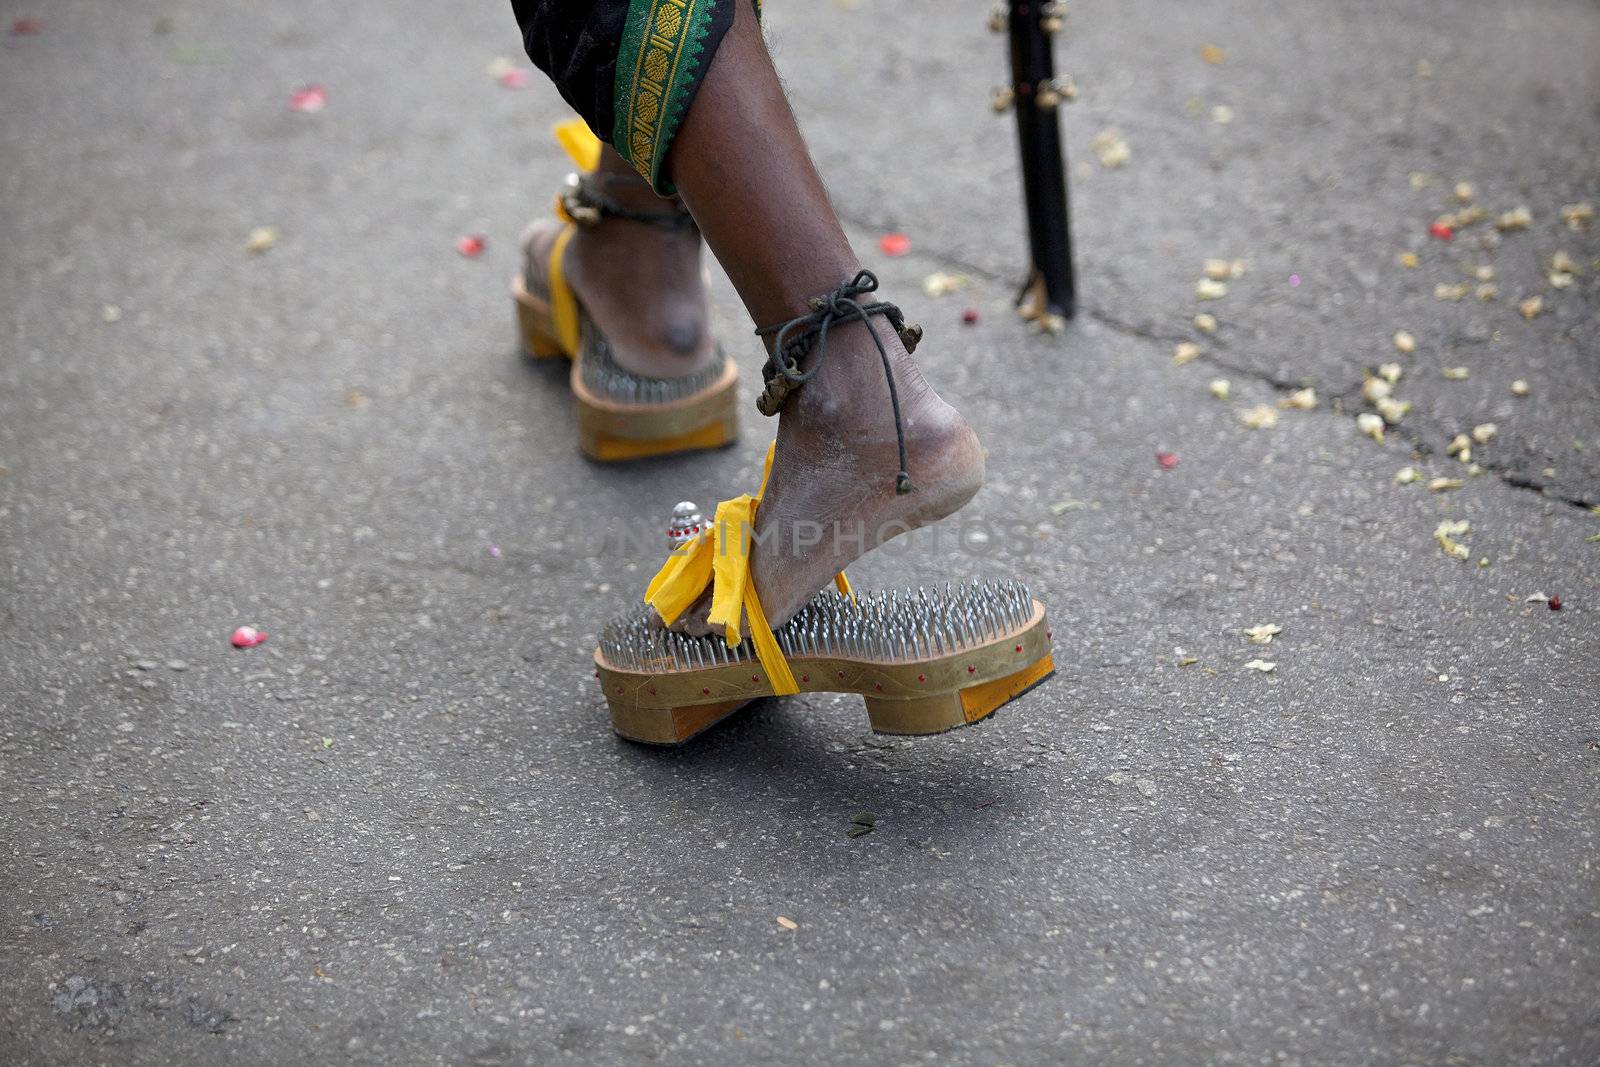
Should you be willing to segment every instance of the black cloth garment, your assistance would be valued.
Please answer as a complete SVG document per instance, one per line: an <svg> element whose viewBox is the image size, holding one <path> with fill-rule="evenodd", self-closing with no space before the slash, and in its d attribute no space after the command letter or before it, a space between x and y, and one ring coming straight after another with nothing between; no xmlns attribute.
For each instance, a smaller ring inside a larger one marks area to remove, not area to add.
<svg viewBox="0 0 1600 1067"><path fill-rule="evenodd" d="M511 0L530 60L553 80L561 94L601 140L611 145L664 196L674 191L664 172L668 151L723 38L733 24L738 0Z"/></svg>
<svg viewBox="0 0 1600 1067"><path fill-rule="evenodd" d="M629 0L511 0L513 11L521 29L525 51L535 66L551 78L561 95L602 140L612 142L615 109L614 100L617 61L629 7Z"/></svg>

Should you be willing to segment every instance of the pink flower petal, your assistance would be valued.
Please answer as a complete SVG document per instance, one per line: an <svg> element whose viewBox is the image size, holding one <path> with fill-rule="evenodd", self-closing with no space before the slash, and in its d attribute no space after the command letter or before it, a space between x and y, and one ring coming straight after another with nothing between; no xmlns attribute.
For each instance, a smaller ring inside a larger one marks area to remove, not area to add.
<svg viewBox="0 0 1600 1067"><path fill-rule="evenodd" d="M10 31L13 36L32 36L42 34L45 25L41 19L32 17L19 17L12 22Z"/></svg>
<svg viewBox="0 0 1600 1067"><path fill-rule="evenodd" d="M910 251L911 243L910 237L903 233L894 232L885 234L879 239L879 247L883 254L890 257L898 257L906 255Z"/></svg>
<svg viewBox="0 0 1600 1067"><path fill-rule="evenodd" d="M980 317L979 312L976 308L967 308L962 312L961 319L964 324L970 325L974 325L978 323Z"/></svg>
<svg viewBox="0 0 1600 1067"><path fill-rule="evenodd" d="M464 258L475 258L482 254L486 247L486 240L482 235L469 234L457 238L456 249Z"/></svg>
<svg viewBox="0 0 1600 1067"><path fill-rule="evenodd" d="M1179 458L1177 454L1163 451L1157 451L1156 456L1157 462L1163 470L1172 470L1179 464Z"/></svg>
<svg viewBox="0 0 1600 1067"><path fill-rule="evenodd" d="M523 89L531 83L531 73L527 68L517 67L511 67L500 74L497 80L502 87L509 89Z"/></svg>
<svg viewBox="0 0 1600 1067"><path fill-rule="evenodd" d="M324 86L317 84L312 84L304 87L294 92L290 97L289 106L290 110L301 113L313 113L321 111L327 104L327 92Z"/></svg>
<svg viewBox="0 0 1600 1067"><path fill-rule="evenodd" d="M242 649L254 647L266 641L268 635L249 626L240 626L232 634L230 640L234 647Z"/></svg>

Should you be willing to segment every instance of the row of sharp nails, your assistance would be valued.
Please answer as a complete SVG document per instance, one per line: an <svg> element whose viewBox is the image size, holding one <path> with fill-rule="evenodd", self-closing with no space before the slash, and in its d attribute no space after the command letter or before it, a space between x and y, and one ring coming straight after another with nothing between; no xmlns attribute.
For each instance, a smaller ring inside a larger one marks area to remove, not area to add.
<svg viewBox="0 0 1600 1067"><path fill-rule="evenodd" d="M860 594L853 600L831 591L819 595L774 633L785 656L835 656L887 662L900 662L937 657L976 647L1022 628L1033 615L1032 597L1025 583L973 581L936 588ZM624 669L659 669L666 660L673 669L694 669L744 662L756 658L749 638L734 647L718 636L695 637L662 630L653 619L653 609L643 608L608 625L600 636L601 651L611 665Z"/></svg>

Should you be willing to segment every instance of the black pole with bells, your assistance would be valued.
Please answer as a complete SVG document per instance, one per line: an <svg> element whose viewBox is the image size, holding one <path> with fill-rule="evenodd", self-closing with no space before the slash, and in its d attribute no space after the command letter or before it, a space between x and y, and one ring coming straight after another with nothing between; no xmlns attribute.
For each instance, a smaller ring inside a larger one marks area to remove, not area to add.
<svg viewBox="0 0 1600 1067"><path fill-rule="evenodd" d="M1062 328L1077 308L1069 228L1067 182L1057 111L1060 104L1077 96L1071 79L1054 74L1053 36L1061 30L1066 5L1060 0L1013 0L996 8L990 19L991 30L1009 33L1012 87L997 91L993 103L997 112L1015 108L1031 260L1029 273L1016 302L1022 317L1053 333Z"/></svg>

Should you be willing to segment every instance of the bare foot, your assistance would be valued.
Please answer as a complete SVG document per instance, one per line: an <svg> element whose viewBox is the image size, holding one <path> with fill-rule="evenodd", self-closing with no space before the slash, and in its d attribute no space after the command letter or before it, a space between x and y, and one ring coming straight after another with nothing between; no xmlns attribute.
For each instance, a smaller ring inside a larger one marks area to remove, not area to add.
<svg viewBox="0 0 1600 1067"><path fill-rule="evenodd" d="M565 276L590 319L610 343L612 359L626 370L646 378L675 378L707 370L718 358L709 327L709 309L701 258L704 243L693 227L670 229L621 218L606 218L593 225L578 226L565 252ZM524 236L525 276L531 291L543 292L551 246L566 224L552 218L533 223ZM670 203L652 194L646 185L615 183L606 194L636 210L656 212L670 210Z"/></svg>
<svg viewBox="0 0 1600 1067"><path fill-rule="evenodd" d="M909 473L916 489L904 495L895 492L898 457L890 399L880 359L862 323L836 327L830 332L827 357L817 377L791 394L781 413L773 470L757 514L752 559L752 577L770 626L781 625L850 563L887 540L946 517L965 505L983 484L984 456L971 425L928 384L885 318L871 320L890 353L905 429ZM709 596L685 613L674 628L693 634L709 633Z"/></svg>

